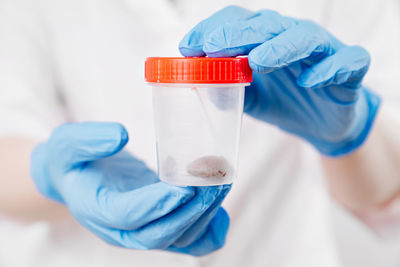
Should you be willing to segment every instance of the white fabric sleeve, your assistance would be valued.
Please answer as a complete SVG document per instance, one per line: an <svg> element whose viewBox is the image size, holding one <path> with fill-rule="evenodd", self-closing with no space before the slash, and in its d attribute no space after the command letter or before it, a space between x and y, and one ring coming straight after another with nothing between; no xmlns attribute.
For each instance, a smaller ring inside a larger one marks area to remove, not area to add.
<svg viewBox="0 0 400 267"><path fill-rule="evenodd" d="M14 0L0 0L0 136L24 136L44 140L55 126L65 121L65 116L57 89L52 61L49 36L46 32L45 15L40 13L46 10L40 7L40 1Z"/></svg>
<svg viewBox="0 0 400 267"><path fill-rule="evenodd" d="M367 47L371 52L372 59L370 70L366 78L366 85L373 90L380 94L382 98L381 114L385 124L382 130L386 135L386 140L398 156L400 152L400 52L400 1L393 0L387 1L379 1L377 8L379 11L373 21L375 25L371 28L371 35ZM390 239L393 238L400 240L400 196L392 201L390 205L380 210L361 216L362 220L377 233L382 237ZM392 159L395 162L399 159Z"/></svg>
<svg viewBox="0 0 400 267"><path fill-rule="evenodd" d="M385 136L387 142L396 153L400 153L400 117L400 0L394 0L378 1L372 0L354 1L342 0L335 1L330 7L333 12L330 23L328 26L329 30L341 40L350 45L360 45L366 48L371 54L371 65L363 83L366 87L381 96L382 101L378 116L384 123L378 124ZM373 232L386 239L388 237L400 240L400 198L395 200L388 206L379 210L371 211L369 214L357 215ZM397 158L392 161L396 162Z"/></svg>

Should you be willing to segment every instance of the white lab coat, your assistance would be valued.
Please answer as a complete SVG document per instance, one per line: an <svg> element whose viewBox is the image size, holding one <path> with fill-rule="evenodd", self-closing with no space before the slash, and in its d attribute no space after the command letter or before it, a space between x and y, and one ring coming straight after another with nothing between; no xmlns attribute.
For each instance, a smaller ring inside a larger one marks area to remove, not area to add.
<svg viewBox="0 0 400 267"><path fill-rule="evenodd" d="M66 121L118 121L126 126L132 138L127 148L138 157L144 159L151 167L155 168L155 152L152 116L151 89L144 84L143 73L144 59L148 56L178 56L177 44L185 32L197 22L228 3L241 4L253 9L268 8L277 10L286 15L312 19L326 27L345 42L364 45L372 53L373 63L365 83L388 99L386 103L400 104L399 82L400 42L399 3L394 1L373 1L342 0L334 1L308 0L223 1L213 0L192 1L80 0L0 0L0 136L16 134L44 140L54 127ZM391 267L400 265L400 242L389 242L378 239L358 221L332 203L326 191L318 155L311 146L271 126L245 116L243 123L239 177L224 204L231 216L231 226L225 247L216 253L200 258L158 251L134 251L109 246L72 220L55 225L39 222L32 225L22 225L5 218L0 221L0 266L211 266L336 267L340 266Z"/></svg>

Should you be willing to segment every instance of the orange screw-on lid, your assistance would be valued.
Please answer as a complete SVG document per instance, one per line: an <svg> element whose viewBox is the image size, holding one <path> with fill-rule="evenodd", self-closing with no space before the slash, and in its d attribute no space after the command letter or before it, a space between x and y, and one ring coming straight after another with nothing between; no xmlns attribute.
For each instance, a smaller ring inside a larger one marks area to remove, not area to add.
<svg viewBox="0 0 400 267"><path fill-rule="evenodd" d="M145 62L145 79L147 82L160 83L247 83L252 81L252 71L248 63L248 59L244 57L238 58L219 58L197 57L148 57Z"/></svg>

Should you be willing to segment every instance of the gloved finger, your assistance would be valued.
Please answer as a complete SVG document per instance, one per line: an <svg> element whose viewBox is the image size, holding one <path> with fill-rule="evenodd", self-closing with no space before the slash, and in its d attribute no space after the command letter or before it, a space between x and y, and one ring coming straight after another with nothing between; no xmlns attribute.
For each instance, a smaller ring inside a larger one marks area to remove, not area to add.
<svg viewBox="0 0 400 267"><path fill-rule="evenodd" d="M362 79L367 72L370 64L370 57L368 52L363 48L359 46L348 46L341 49L334 54L326 58L320 62L304 70L297 80L297 84L302 87L313 88L325 87L331 85L341 85L346 84L348 89L357 88L360 86Z"/></svg>
<svg viewBox="0 0 400 267"><path fill-rule="evenodd" d="M64 171L75 167L77 164L111 156L121 150L128 141L128 134L125 128L120 123L92 122L85 122L83 123L73 123L65 124L55 129L47 144L48 149L50 156L51 166L59 168Z"/></svg>
<svg viewBox="0 0 400 267"><path fill-rule="evenodd" d="M183 234L180 238L175 241L173 245L176 247L185 247L194 242L199 236L203 234L206 229L206 227L215 215L220 207L221 204L228 193L232 185L223 185L228 189L221 193L218 198L206 212L187 230Z"/></svg>
<svg viewBox="0 0 400 267"><path fill-rule="evenodd" d="M212 186L208 187L200 187L196 188L196 196L188 202L169 214L135 231L132 231L126 234L126 238L134 240L147 248L154 249L164 249L168 247L172 244L192 225L212 206L214 202L220 198L220 195L225 195L229 188L221 186Z"/></svg>
<svg viewBox="0 0 400 267"><path fill-rule="evenodd" d="M231 57L241 55L247 55L252 49L277 35L296 24L295 20L291 18L281 16L279 13L271 10L263 10L258 12L251 19L228 22L218 26L209 33L205 40L203 47L203 51L210 57Z"/></svg>
<svg viewBox="0 0 400 267"><path fill-rule="evenodd" d="M191 244L185 247L180 247L172 246L167 249L169 251L187 254L195 256L202 256L208 254L217 250L223 247L225 243L227 234L229 227L229 217L226 211L221 207L220 207L215 215L209 224L205 232L196 240Z"/></svg>
<svg viewBox="0 0 400 267"><path fill-rule="evenodd" d="M82 223L82 225L104 241L112 245L120 247L126 247L122 241L120 236L121 234L121 230L110 228L105 227L97 224L89 220L84 220L81 218L77 219L81 225Z"/></svg>
<svg viewBox="0 0 400 267"><path fill-rule="evenodd" d="M98 170L101 175L107 178L100 179L103 186L122 192L129 191L145 186L160 182L160 180L156 173L147 166L146 163L134 157L126 150L122 150L116 154L107 158L94 161L86 165L97 170ZM113 174L117 172L117 176Z"/></svg>
<svg viewBox="0 0 400 267"><path fill-rule="evenodd" d="M110 190L106 187L98 186L93 186L94 182L91 176L86 179L76 179L74 186L67 189L70 192L75 192L71 197L69 193L68 198L66 202L72 214L77 218L83 217L95 223L104 227L126 230L131 230L139 228L170 213L179 207L191 200L195 194L194 188L177 187L163 182L159 182L130 191L124 192L119 192L115 190ZM79 197L85 194L85 198Z"/></svg>
<svg viewBox="0 0 400 267"><path fill-rule="evenodd" d="M322 28L316 24L310 21L299 21L297 25L292 27L278 35L274 38L253 49L249 54L249 63L251 68L255 71L261 73L267 73L286 66L300 60L307 60L307 63L313 62L313 59L320 60L324 57L334 54L339 48L344 47L341 43Z"/></svg>
<svg viewBox="0 0 400 267"><path fill-rule="evenodd" d="M229 216L221 206L218 211L207 227L206 231L194 242L186 247L180 248L173 246L166 248L168 251L188 254L195 256L200 256L208 254L219 249L224 245L229 226ZM152 247L139 241L132 237L132 232L130 231L114 229L105 227L92 222L88 220L84 221L79 222L102 239L110 244L117 246L128 248L145 250L152 249L160 249L156 246Z"/></svg>
<svg viewBox="0 0 400 267"><path fill-rule="evenodd" d="M240 20L245 20L255 15L255 13L249 10L236 6L228 6L217 12L210 17L202 21L186 34L179 44L179 50L183 56L205 56L203 49L204 40L205 40L210 32L220 25L226 22Z"/></svg>

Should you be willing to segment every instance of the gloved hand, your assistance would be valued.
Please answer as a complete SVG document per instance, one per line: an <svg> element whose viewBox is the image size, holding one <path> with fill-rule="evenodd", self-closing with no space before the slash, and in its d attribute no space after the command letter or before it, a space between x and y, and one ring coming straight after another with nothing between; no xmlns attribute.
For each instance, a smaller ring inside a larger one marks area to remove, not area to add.
<svg viewBox="0 0 400 267"><path fill-rule="evenodd" d="M104 240L118 246L139 249L161 249L194 255L204 255L220 248L224 243L229 224L229 217L220 204L230 189L230 185L206 187L179 187L170 185L160 181L154 172L147 168L145 164L138 160L122 149L128 141L128 134L122 125L115 123L87 123L64 124L55 130L49 140L34 150L31 161L31 173L37 187L43 195L66 205L77 221Z"/></svg>
<svg viewBox="0 0 400 267"><path fill-rule="evenodd" d="M337 156L349 153L361 145L365 140L370 130L380 103L380 98L362 86L362 80L369 67L370 59L368 52L359 46L349 46L342 43L324 29L312 22L282 16L273 11L265 10L254 12L235 6L230 6L216 13L193 28L178 45L183 56L231 57L241 55L248 55L250 66L253 70L254 78L252 85L246 89L245 104L245 111L254 117L277 126L308 141L322 153L329 156Z"/></svg>

